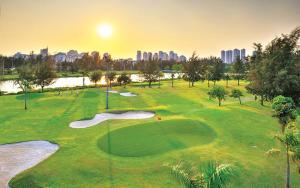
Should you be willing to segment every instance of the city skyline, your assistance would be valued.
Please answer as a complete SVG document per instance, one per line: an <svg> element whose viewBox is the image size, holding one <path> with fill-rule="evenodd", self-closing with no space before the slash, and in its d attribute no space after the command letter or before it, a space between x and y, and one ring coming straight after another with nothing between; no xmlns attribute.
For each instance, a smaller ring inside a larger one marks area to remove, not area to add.
<svg viewBox="0 0 300 188"><path fill-rule="evenodd" d="M254 42L260 42L264 45L273 38L283 33L287 33L299 24L300 13L298 9L300 2L295 0L282 1L274 0L271 5L268 1L196 1L192 0L188 1L170 0L163 1L131 0L125 2L120 0L110 1L92 0L88 2L81 0L70 1L46 0L37 1L29 0L1 0L0 27L0 55L12 55L17 52L28 53L32 51L38 53L40 48L47 46L52 54L73 49L83 52L90 51L110 52L115 58L126 57L135 59L137 50L148 51L155 51L159 50L166 51L173 50L188 57L195 51L201 56L205 57L213 55L219 57L220 49L233 49L237 46L242 46L250 53ZM99 26L105 23L112 26L112 36L108 39L101 38L97 34ZM139 16L142 9L144 16Z"/></svg>

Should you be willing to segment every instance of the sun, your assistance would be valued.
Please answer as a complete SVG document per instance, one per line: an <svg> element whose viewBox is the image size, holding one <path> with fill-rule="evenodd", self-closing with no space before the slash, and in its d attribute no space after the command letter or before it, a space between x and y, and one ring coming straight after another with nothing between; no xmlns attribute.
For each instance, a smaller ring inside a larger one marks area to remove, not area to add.
<svg viewBox="0 0 300 188"><path fill-rule="evenodd" d="M113 30L111 25L107 24L101 24L103 25L99 25L97 28L97 32L99 36L106 39L111 37L112 35Z"/></svg>

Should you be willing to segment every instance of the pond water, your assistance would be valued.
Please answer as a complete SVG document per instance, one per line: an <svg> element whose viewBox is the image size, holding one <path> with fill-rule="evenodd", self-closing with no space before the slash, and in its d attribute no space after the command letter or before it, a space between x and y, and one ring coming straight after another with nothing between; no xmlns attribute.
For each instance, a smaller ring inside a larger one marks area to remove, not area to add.
<svg viewBox="0 0 300 188"><path fill-rule="evenodd" d="M44 88L57 88L70 87L83 86L83 79L86 86L93 85L94 85L94 83L90 81L89 77L64 77L62 78L58 78L54 80L53 84L50 85ZM0 91L2 91L6 93L16 93L20 91L22 91L21 90L18 85L17 86L14 82L14 80L9 80L2 82L0 85ZM144 81L144 79L142 75L138 74L132 74L131 77L132 82L140 82ZM171 73L164 73L164 77L163 75L162 79L171 79ZM104 75L99 82L96 84L105 85L105 80ZM32 89L40 89L40 87L36 87L36 86ZM177 78L179 75L180 74L175 74L175 78Z"/></svg>

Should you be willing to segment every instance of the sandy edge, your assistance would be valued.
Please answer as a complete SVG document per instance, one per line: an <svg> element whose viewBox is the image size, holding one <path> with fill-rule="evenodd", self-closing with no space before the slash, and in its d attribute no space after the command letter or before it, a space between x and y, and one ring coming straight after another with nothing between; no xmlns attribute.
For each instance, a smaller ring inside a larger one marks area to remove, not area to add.
<svg viewBox="0 0 300 188"><path fill-rule="evenodd" d="M141 111L128 111L130 112L126 112L118 114L110 113L106 113L96 114L94 118L89 120L75 121L70 123L69 127L74 128L87 128L93 126L110 119L144 119L151 118L155 116L155 113L151 112Z"/></svg>

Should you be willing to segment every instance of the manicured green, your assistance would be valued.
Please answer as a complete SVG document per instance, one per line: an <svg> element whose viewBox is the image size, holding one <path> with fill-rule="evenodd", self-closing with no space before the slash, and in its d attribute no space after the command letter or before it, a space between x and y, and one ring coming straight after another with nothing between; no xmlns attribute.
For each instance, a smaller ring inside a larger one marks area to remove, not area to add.
<svg viewBox="0 0 300 188"><path fill-rule="evenodd" d="M144 120L110 120L86 129L72 129L68 126L71 121L82 119L91 118L97 113L105 112L105 96L104 89L95 88L79 90L79 95L73 94L69 91L64 92L63 96L58 96L57 92L31 93L29 97L28 110L23 109L23 95L0 96L0 144L32 140L49 140L60 145L59 151L40 164L16 176L11 182L11 187L87 187L91 188L98 187L181 187L178 183L170 174L164 163L173 164L183 160L196 164L205 164L211 160L235 165L238 173L230 182L229 187L283 187L285 180L284 173L285 165L284 158L268 157L264 153L273 147L280 148L280 144L274 138L275 133L280 132L280 126L278 122L272 115L272 110L269 103L261 107L258 101L254 102L254 96L246 94L244 81L238 87L236 81L229 81L228 92L235 88L240 89L245 95L242 99L242 105L235 99L227 97L220 108L217 100L210 100L207 94L209 90L206 83L197 82L193 88L189 88L187 82L176 80L172 89L170 81L163 81L161 87L145 88L134 85L126 88L120 87L112 88L121 91L128 91L138 94L138 96L126 98L116 94L110 94L110 111L131 110L144 110L156 112L156 117ZM105 142L109 130L113 140L111 154L102 146ZM300 183L299 176L292 167L291 187L298 187ZM215 84L225 86L226 82L218 82ZM157 116L161 117L161 121L158 120Z"/></svg>
<svg viewBox="0 0 300 188"><path fill-rule="evenodd" d="M204 124L200 122L196 121L181 119L176 119L172 120L169 120L136 125L125 128L119 129L103 136L98 142L99 148L106 152L116 155L127 157L137 157L158 154L178 149L184 149L190 147L197 146L210 143L216 136L213 129Z"/></svg>

